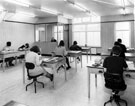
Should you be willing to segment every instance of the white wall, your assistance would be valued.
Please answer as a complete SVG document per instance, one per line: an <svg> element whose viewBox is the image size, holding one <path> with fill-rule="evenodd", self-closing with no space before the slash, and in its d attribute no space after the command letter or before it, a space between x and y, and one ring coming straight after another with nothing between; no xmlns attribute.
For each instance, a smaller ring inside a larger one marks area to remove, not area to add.
<svg viewBox="0 0 135 106"><path fill-rule="evenodd" d="M1 22L0 25L0 50L5 46L7 41L11 41L12 43L13 48L16 49L23 44L27 43L31 43L30 44L34 42L34 25L30 24L17 23L9 22Z"/></svg>

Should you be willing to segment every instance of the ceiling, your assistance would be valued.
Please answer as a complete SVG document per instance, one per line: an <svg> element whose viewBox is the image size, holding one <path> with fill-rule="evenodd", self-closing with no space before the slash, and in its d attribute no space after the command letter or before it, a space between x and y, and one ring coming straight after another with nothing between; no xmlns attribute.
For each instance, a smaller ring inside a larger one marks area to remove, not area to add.
<svg viewBox="0 0 135 106"><path fill-rule="evenodd" d="M134 5L133 1L135 0L66 0L68 1L62 0L18 0L21 2L28 2L32 5L29 7L21 6L16 4L10 3L5 0L0 0L0 6L2 7L10 13L10 12L12 13L16 11L21 11L30 13L34 13L37 17L50 17L55 16L55 15L45 12L40 11L39 7L43 7L57 11L59 14L63 14L68 15L74 17L87 17L88 15L84 12L80 10L79 9L74 7L71 3L79 3L87 8L90 12L94 12L97 15L102 16L111 15L115 15L122 14L121 12L124 7L126 11L126 14L133 14L134 9ZM124 4L121 2L124 1Z"/></svg>

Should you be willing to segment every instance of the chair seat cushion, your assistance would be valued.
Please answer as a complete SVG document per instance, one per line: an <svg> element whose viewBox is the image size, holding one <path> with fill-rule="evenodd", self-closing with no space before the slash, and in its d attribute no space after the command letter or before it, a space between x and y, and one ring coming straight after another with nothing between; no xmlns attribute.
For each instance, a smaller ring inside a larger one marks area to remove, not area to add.
<svg viewBox="0 0 135 106"><path fill-rule="evenodd" d="M36 78L40 76L43 76L45 74L43 73L36 75L30 75L29 78L31 79Z"/></svg>

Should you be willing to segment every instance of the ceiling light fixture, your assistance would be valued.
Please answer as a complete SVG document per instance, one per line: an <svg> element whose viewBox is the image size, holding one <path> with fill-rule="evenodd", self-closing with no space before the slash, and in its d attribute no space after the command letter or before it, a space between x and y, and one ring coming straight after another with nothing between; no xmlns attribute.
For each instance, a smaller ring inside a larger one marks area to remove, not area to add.
<svg viewBox="0 0 135 106"><path fill-rule="evenodd" d="M81 6L81 4L76 3L72 4L75 5L73 6L85 12L88 10L83 6Z"/></svg>
<svg viewBox="0 0 135 106"><path fill-rule="evenodd" d="M41 11L49 13L54 15L58 15L58 12L57 12L53 10L48 9L43 7L41 7L40 11L41 9Z"/></svg>
<svg viewBox="0 0 135 106"><path fill-rule="evenodd" d="M17 0L4 0L6 1L10 3L11 3L23 6L28 7L32 4L27 3Z"/></svg>

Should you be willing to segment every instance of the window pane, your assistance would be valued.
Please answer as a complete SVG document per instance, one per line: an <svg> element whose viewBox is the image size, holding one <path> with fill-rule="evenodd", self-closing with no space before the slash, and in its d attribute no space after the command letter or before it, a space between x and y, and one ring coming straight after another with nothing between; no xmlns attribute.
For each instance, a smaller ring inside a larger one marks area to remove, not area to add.
<svg viewBox="0 0 135 106"><path fill-rule="evenodd" d="M115 39L116 41L119 37L120 38L122 39L122 43L126 45L126 47L130 47L131 46L130 37L130 23L128 22L119 22L115 24L115 29L116 27L115 32L116 30Z"/></svg>
<svg viewBox="0 0 135 106"><path fill-rule="evenodd" d="M73 31L85 31L85 25L74 25L73 27Z"/></svg>
<svg viewBox="0 0 135 106"><path fill-rule="evenodd" d="M73 41L77 41L78 43L78 45L83 46L86 44L85 41L86 35L85 37L85 32L74 32L73 35Z"/></svg>
<svg viewBox="0 0 135 106"><path fill-rule="evenodd" d="M116 30L129 30L130 26L129 22L118 22L120 23L116 23Z"/></svg>
<svg viewBox="0 0 135 106"><path fill-rule="evenodd" d="M130 43L128 42L130 42L129 31L117 31L116 34L116 41L119 37L120 38L122 39L122 43L126 45L126 47L130 47Z"/></svg>
<svg viewBox="0 0 135 106"><path fill-rule="evenodd" d="M98 47L102 45L101 44L100 38L101 40L100 36L100 32L87 32L87 45L90 46L94 46Z"/></svg>
<svg viewBox="0 0 135 106"><path fill-rule="evenodd" d="M87 31L100 31L100 24L90 24L88 25L87 26Z"/></svg>

